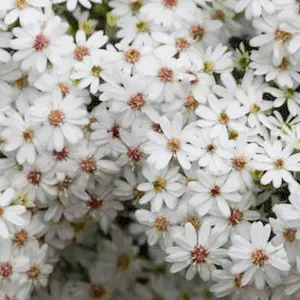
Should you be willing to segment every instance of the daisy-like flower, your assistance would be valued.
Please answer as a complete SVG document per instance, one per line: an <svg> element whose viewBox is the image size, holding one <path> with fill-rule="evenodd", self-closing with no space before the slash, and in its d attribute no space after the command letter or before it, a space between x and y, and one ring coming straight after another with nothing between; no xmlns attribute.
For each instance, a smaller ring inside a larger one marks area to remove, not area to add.
<svg viewBox="0 0 300 300"><path fill-rule="evenodd" d="M169 28L174 27L178 28L182 27L183 21L192 18L193 14L196 9L196 5L194 0L148 0L148 2L141 8L141 12L148 16L154 23L158 24L162 24L165 28ZM155 14L152 12L155 11Z"/></svg>
<svg viewBox="0 0 300 300"><path fill-rule="evenodd" d="M174 223L175 218L174 217L174 212L168 209L161 209L160 212L154 213L144 209L138 209L135 213L137 220L142 224L146 225L149 228L145 231L148 237L148 242L149 246L152 246L158 242L159 242L161 246L165 249L165 247L169 247L172 245L172 241L171 234L172 226Z"/></svg>
<svg viewBox="0 0 300 300"><path fill-rule="evenodd" d="M299 73L300 69L300 65L294 57L288 56L283 56L282 60L279 64L275 66L272 61L272 57L268 54L257 51L252 51L251 57L252 63L251 61L250 66L254 71L254 75L264 75L267 82L274 80L278 82L280 86L287 86L288 88L292 88L294 84L294 80L295 81L300 84L300 77Z"/></svg>
<svg viewBox="0 0 300 300"><path fill-rule="evenodd" d="M15 196L15 191L11 188L7 188L4 192L0 194L0 236L4 238L8 238L9 237L10 227L12 224L20 226L24 226L25 224L25 219L21 216L26 212L26 208L22 205L11 205L13 201Z"/></svg>
<svg viewBox="0 0 300 300"><path fill-rule="evenodd" d="M92 7L92 3L102 3L102 0L52 0L54 4L67 2L67 9L70 11L74 11L78 4L79 3L84 7L87 9L91 9Z"/></svg>
<svg viewBox="0 0 300 300"><path fill-rule="evenodd" d="M230 179L227 175L218 177L213 177L209 174L201 170L196 171L197 177L197 181L192 181L188 183L188 188L193 192L193 196L189 200L189 204L196 209L199 215L202 216L206 215L212 207L217 207L222 214L226 217L229 217L231 214L229 203L239 203L242 199L241 195L238 192L240 186L239 182L235 182Z"/></svg>
<svg viewBox="0 0 300 300"><path fill-rule="evenodd" d="M183 128L183 116L178 112L173 118L172 123L165 116L160 118L160 127L163 133L162 134L152 131L148 133L149 142L144 147L145 152L149 155L147 161L158 169L162 169L166 167L172 158L172 157L176 157L180 165L185 169L191 169L191 161L195 161L199 156L199 154L196 147L189 143L194 137L195 128L194 124L189 124Z"/></svg>
<svg viewBox="0 0 300 300"><path fill-rule="evenodd" d="M4 146L3 150L9 152L17 150L16 159L20 165L24 164L26 161L30 164L34 163L36 159L36 152L35 143L36 145L35 136L35 129L32 123L28 119L28 115L23 119L19 114L15 113L8 119L9 125L2 131L2 135L7 141Z"/></svg>
<svg viewBox="0 0 300 300"><path fill-rule="evenodd" d="M201 119L196 122L197 126L202 127L206 127L211 128L211 137L224 136L228 136L232 130L239 133L242 132L247 132L248 128L240 121L245 114L246 116L247 110L244 106L243 108L237 101L233 102L221 101L217 99L215 95L211 94L208 97L208 106L201 105L197 108L196 113Z"/></svg>
<svg viewBox="0 0 300 300"><path fill-rule="evenodd" d="M266 171L261 179L261 184L266 185L272 182L272 183L275 188L279 188L284 181L290 184L295 180L292 175L291 172L300 170L300 154L293 154L293 149L290 145L283 146L281 141L277 140L272 145L270 142L266 142L263 144L264 154L258 154L254 156L254 162L252 162L253 166L258 170Z"/></svg>
<svg viewBox="0 0 300 300"><path fill-rule="evenodd" d="M232 245L229 249L228 253L234 262L233 266L231 270L234 275L243 274L241 281L241 286L245 286L254 281L256 288L263 289L266 281L274 286L282 282L281 276L284 272L289 271L291 267L288 262L287 255L282 244L275 246L269 241L269 239L271 232L271 226L268 224L264 226L261 222L256 222L251 224L251 230L248 238L234 233L232 240Z"/></svg>
<svg viewBox="0 0 300 300"><path fill-rule="evenodd" d="M130 17L134 14L138 14L140 10L145 3L145 1L143 0L113 0L109 2L109 6L112 8L111 13L115 15L119 16L122 18L126 17Z"/></svg>
<svg viewBox="0 0 300 300"><path fill-rule="evenodd" d="M94 53L98 51L99 48L104 47L102 46L106 44L108 37L103 34L103 31L97 31L92 34L88 39L86 35L86 33L82 30L80 30L76 32L75 40L76 44L75 48L73 51L74 59L78 61L82 61L85 56L89 56L89 55L93 56Z"/></svg>
<svg viewBox="0 0 300 300"><path fill-rule="evenodd" d="M83 104L81 98L76 98L72 95L69 95L62 99L62 95L58 94L50 98L46 96L30 108L30 120L35 123L41 124L41 126L37 132L37 138L42 146L46 146L49 151L54 150L60 152L64 148L66 141L72 144L78 143L84 136L81 126L88 124L87 111L82 106Z"/></svg>
<svg viewBox="0 0 300 300"><path fill-rule="evenodd" d="M281 21L279 20L277 15L263 15L262 18L253 21L254 26L261 34L255 37L250 40L250 45L253 47L261 47L262 51L268 53L272 53L272 61L274 65L278 66L281 62L283 58L290 46L289 44L293 38L293 34L289 29L283 30L280 25Z"/></svg>
<svg viewBox="0 0 300 300"><path fill-rule="evenodd" d="M245 15L247 19L251 19L260 17L262 14L266 13L270 14L270 15L274 13L275 9L273 2L273 0L238 0L238 3L236 4L235 11L238 13L245 11Z"/></svg>
<svg viewBox="0 0 300 300"><path fill-rule="evenodd" d="M293 115L299 115L300 109L300 94L297 90L299 86L299 84L295 84L292 88L280 87L279 88L269 87L266 88L265 92L269 93L276 98L273 103L276 108L280 107L286 103L290 114Z"/></svg>
<svg viewBox="0 0 300 300"><path fill-rule="evenodd" d="M221 266L226 263L226 259L224 259L226 251L225 249L220 248L226 241L219 232L214 232L208 224L204 222L198 232L191 223L185 223L184 230L182 233L177 232L172 235L173 239L177 246L170 247L166 249L167 254L166 261L174 264L170 268L170 273L176 273L188 267L186 274L186 279L189 280L193 279L198 272L202 280L207 281L211 278L211 272L216 269L216 265Z"/></svg>
<svg viewBox="0 0 300 300"><path fill-rule="evenodd" d="M40 10L40 8L45 8L51 6L51 0L5 0L0 5L0 10L4 10L8 11L5 17L5 24L13 24L18 18L22 26L31 23L35 22L38 20L43 20L46 18Z"/></svg>
<svg viewBox="0 0 300 300"><path fill-rule="evenodd" d="M105 79L106 73L106 65L103 61L101 57L101 53L97 52L90 56L85 56L82 61L75 62L73 66L74 66L74 70L71 75L71 79L79 81L78 86L80 89L84 89L90 86L90 91L92 94L96 94L98 90L100 83L100 77Z"/></svg>
<svg viewBox="0 0 300 300"><path fill-rule="evenodd" d="M41 248L38 243L33 243L32 247L28 248L27 253L29 260L29 265L21 281L25 283L30 283L36 286L41 286L46 287L48 280L48 276L53 272L53 266L46 262L47 256L48 247L45 243Z"/></svg>
<svg viewBox="0 0 300 300"><path fill-rule="evenodd" d="M276 245L283 244L285 249L287 253L287 256L290 262L293 263L296 261L296 256L297 258L300 248L300 235L299 228L295 227L291 227L289 226L283 221L279 219L270 218L269 221L276 236L272 239L272 243Z"/></svg>
<svg viewBox="0 0 300 300"><path fill-rule="evenodd" d="M38 23L36 22L32 24L20 27L15 27L12 32L16 38L11 41L11 47L16 50L12 58L16 61L21 61L21 68L26 71L32 69L36 69L39 73L43 73L46 69L48 61L55 65L60 65L62 62L62 57L67 55L72 51L73 47L72 37L65 34L68 29L68 24L62 21L58 16L53 16L45 23Z"/></svg>
<svg viewBox="0 0 300 300"><path fill-rule="evenodd" d="M144 176L149 182L141 183L137 186L137 189L145 194L140 198L139 203L144 204L150 202L151 204L151 210L154 212L159 212L161 209L164 202L169 209L175 209L177 205L177 199L183 194L184 190L182 185L180 182L181 176L178 172L179 168L175 167L171 168L165 168L159 171L147 166L143 168L142 172Z"/></svg>
<svg viewBox="0 0 300 300"><path fill-rule="evenodd" d="M228 47L221 44L219 44L215 47L209 46L206 51L203 60L204 65L203 68L203 72L209 74L218 73L220 74L226 72L231 72L233 68L232 52L228 51Z"/></svg>

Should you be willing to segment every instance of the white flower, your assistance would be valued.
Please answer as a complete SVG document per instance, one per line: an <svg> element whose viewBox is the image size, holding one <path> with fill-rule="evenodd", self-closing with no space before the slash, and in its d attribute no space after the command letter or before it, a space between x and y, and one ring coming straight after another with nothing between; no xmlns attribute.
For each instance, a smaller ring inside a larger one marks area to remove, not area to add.
<svg viewBox="0 0 300 300"><path fill-rule="evenodd" d="M274 3L273 5L273 0L238 0L238 2L236 5L235 9L238 14L244 10L245 10L245 15L247 19L257 18L261 16L264 13L273 14L275 10Z"/></svg>
<svg viewBox="0 0 300 300"><path fill-rule="evenodd" d="M188 183L188 188L193 192L193 196L189 200L189 204L196 209L199 215L202 216L206 215L213 207L217 207L222 214L226 217L229 217L231 213L229 203L237 203L241 201L241 196L238 192L239 186L240 188L239 182L232 181L226 174L225 176L213 177L208 173L201 170L196 171L197 177L197 181L192 181Z"/></svg>
<svg viewBox="0 0 300 300"><path fill-rule="evenodd" d="M46 24L42 23L35 23L28 25L14 28L13 33L16 38L11 41L11 47L16 50L12 58L16 61L21 61L21 68L26 71L32 69L36 69L38 72L43 73L47 66L48 60L55 65L60 65L62 61L62 57L68 55L72 50L73 45L72 41L72 37L65 34L68 28L68 24L64 22L63 23L59 17L55 16L47 20Z"/></svg>
<svg viewBox="0 0 300 300"><path fill-rule="evenodd" d="M149 142L144 148L145 152L150 155L147 160L149 164L154 165L158 169L162 169L166 167L172 158L172 157L176 157L180 165L185 169L191 169L191 161L198 159L198 152L195 146L194 146L188 142L193 140L195 129L195 127L192 123L183 128L183 119L181 113L176 113L171 123L166 116L160 118L160 123L159 123L164 135L160 134L156 132L152 131L148 133Z"/></svg>
<svg viewBox="0 0 300 300"><path fill-rule="evenodd" d="M37 132L37 138L42 146L46 146L49 151L53 150L60 151L64 148L66 141L72 144L76 144L82 139L84 135L80 126L84 125L88 123L87 112L82 106L83 104L81 98L76 98L72 95L69 95L62 99L62 95L57 94L50 97L45 97L43 98L30 108L30 119L35 123L41 124L41 126Z"/></svg>
<svg viewBox="0 0 300 300"><path fill-rule="evenodd" d="M6 0L1 2L0 6L0 10L8 10L5 17L5 24L12 24L19 19L22 26L31 23L35 22L39 20L43 20L46 18L40 10L40 8L51 7L51 0Z"/></svg>
<svg viewBox="0 0 300 300"><path fill-rule="evenodd" d="M142 172L145 177L149 182L141 183L137 186L137 189L145 194L140 198L139 203L144 204L150 202L151 204L151 210L154 212L159 212L161 209L164 202L169 209L175 209L177 205L177 201L184 191L181 183L180 182L181 176L179 173L179 168L175 167L171 168L165 168L159 171L147 166L143 168Z"/></svg>
<svg viewBox="0 0 300 300"><path fill-rule="evenodd" d="M231 270L234 275L243 274L241 282L241 286L245 286L254 281L255 286L259 289L263 289L266 281L273 286L282 283L281 274L291 269L287 259L287 256L282 244L275 246L268 241L271 233L271 226L268 224L264 226L261 222L256 222L251 225L251 231L248 238L237 234L234 235L232 239L232 245L229 249L228 255L233 259L234 264Z"/></svg>
<svg viewBox="0 0 300 300"><path fill-rule="evenodd" d="M180 233L178 232L173 234L173 239L177 246L167 248L166 251L168 255L165 261L173 263L170 269L170 273L175 273L187 268L186 277L187 281L193 279L198 272L202 280L207 281L211 278L211 272L215 270L217 265L222 266L226 261L224 258L226 249L219 249L225 242L223 237L217 232L213 232L207 223L202 224L198 232L191 223L186 223L184 227L184 232Z"/></svg>
<svg viewBox="0 0 300 300"><path fill-rule="evenodd" d="M256 155L254 158L253 166L258 170L263 170L267 172L262 176L261 181L263 185L269 184L271 181L275 188L279 188L282 184L282 180L290 184L294 182L294 178L290 172L293 171L300 171L300 154L293 154L293 149L290 145L285 146L278 140L272 144L269 142L265 142L263 146L265 153Z"/></svg>
<svg viewBox="0 0 300 300"><path fill-rule="evenodd" d="M24 226L25 224L25 220L22 215L26 212L26 208L24 206L20 205L11 205L13 201L15 196L15 191L11 188L9 188L1 194L0 195L0 236L4 238L8 238L9 237L10 227L12 224L20 226Z"/></svg>
<svg viewBox="0 0 300 300"><path fill-rule="evenodd" d="M102 0L52 0L54 4L59 3L67 2L67 9L70 11L74 11L78 4L78 2L84 7L88 9L91 9L92 7L91 1L93 3L102 3Z"/></svg>
<svg viewBox="0 0 300 300"><path fill-rule="evenodd" d="M6 50L2 48L9 48L11 39L12 39L12 34L9 32L1 32L0 35L0 61L4 63L8 63L10 61L11 57L10 53Z"/></svg>

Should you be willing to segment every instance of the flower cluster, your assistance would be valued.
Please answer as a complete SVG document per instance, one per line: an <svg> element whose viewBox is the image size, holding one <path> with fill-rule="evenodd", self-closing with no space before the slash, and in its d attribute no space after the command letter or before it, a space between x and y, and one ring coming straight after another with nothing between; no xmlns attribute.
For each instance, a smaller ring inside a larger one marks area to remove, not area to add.
<svg viewBox="0 0 300 300"><path fill-rule="evenodd" d="M273 300L300 299L300 63L300 0L2 0L0 6L0 300L59 300L112 299L179 300L196 299Z"/></svg>

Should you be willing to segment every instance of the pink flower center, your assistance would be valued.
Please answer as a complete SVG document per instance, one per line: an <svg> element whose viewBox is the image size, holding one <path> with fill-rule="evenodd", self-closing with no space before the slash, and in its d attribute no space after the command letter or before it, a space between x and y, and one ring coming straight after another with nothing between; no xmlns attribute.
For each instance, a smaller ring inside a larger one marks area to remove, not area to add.
<svg viewBox="0 0 300 300"><path fill-rule="evenodd" d="M247 162L244 156L239 156L235 157L232 161L232 165L233 169L235 169L237 171L241 171L247 166Z"/></svg>
<svg viewBox="0 0 300 300"><path fill-rule="evenodd" d="M57 127L64 123L64 115L62 111L58 110L53 110L49 113L48 118L49 124L55 127Z"/></svg>
<svg viewBox="0 0 300 300"><path fill-rule="evenodd" d="M155 123L152 125L152 129L156 132L161 133L163 132L160 125L161 124Z"/></svg>
<svg viewBox="0 0 300 300"><path fill-rule="evenodd" d="M95 196L91 196L91 198L89 200L88 204L91 209L99 209L102 205L103 204L103 200L99 197Z"/></svg>
<svg viewBox="0 0 300 300"><path fill-rule="evenodd" d="M177 38L176 41L176 46L178 51L181 52L187 49L190 45L189 41L185 38L184 37L182 38Z"/></svg>
<svg viewBox="0 0 300 300"><path fill-rule="evenodd" d="M99 285L92 285L90 292L91 298L94 299L100 299L107 294L107 291L103 286Z"/></svg>
<svg viewBox="0 0 300 300"><path fill-rule="evenodd" d="M173 70L170 69L166 67L164 67L160 69L158 76L159 79L165 83L168 83L173 82L174 78L174 74Z"/></svg>
<svg viewBox="0 0 300 300"><path fill-rule="evenodd" d="M137 162L140 161L141 157L141 150L138 148L131 147L133 148L129 148L127 152L127 154L129 158L129 159L133 160Z"/></svg>
<svg viewBox="0 0 300 300"><path fill-rule="evenodd" d="M177 4L178 0L162 0L163 4L166 8L172 8L177 6Z"/></svg>
<svg viewBox="0 0 300 300"><path fill-rule="evenodd" d="M55 158L58 161L62 161L67 160L69 152L70 151L66 148L64 148L59 152L58 152L54 150L52 153L52 154Z"/></svg>
<svg viewBox="0 0 300 300"><path fill-rule="evenodd" d="M214 185L210 191L210 195L214 198L221 195L221 190L219 186L215 185Z"/></svg>
<svg viewBox="0 0 300 300"><path fill-rule="evenodd" d="M252 254L252 264L253 264L259 267L262 267L269 258L265 253L263 250L255 250Z"/></svg>
<svg viewBox="0 0 300 300"><path fill-rule="evenodd" d="M79 60L77 61L82 61L84 57L90 54L89 49L87 47L78 45L75 49L74 52L74 59Z"/></svg>
<svg viewBox="0 0 300 300"><path fill-rule="evenodd" d="M199 104L195 98L195 97L191 95L187 95L189 96L186 96L184 105L186 109L190 110L191 111L195 111Z"/></svg>
<svg viewBox="0 0 300 300"><path fill-rule="evenodd" d="M81 160L80 165L81 169L87 173L92 174L93 172L94 174L97 169L97 167L95 159L92 157L88 157L85 159Z"/></svg>
<svg viewBox="0 0 300 300"><path fill-rule="evenodd" d="M296 231L297 233L296 229L288 228L286 228L283 233L284 238L286 242L291 243L293 243L295 241L296 237Z"/></svg>
<svg viewBox="0 0 300 300"><path fill-rule="evenodd" d="M68 85L61 83L59 83L58 86L61 91L61 94L63 98L67 96L69 93L69 89Z"/></svg>
<svg viewBox="0 0 300 300"><path fill-rule="evenodd" d="M176 138L173 138L169 140L167 144L167 148L174 153L176 153L179 149L180 151L181 146L181 142L180 139Z"/></svg>
<svg viewBox="0 0 300 300"><path fill-rule="evenodd" d="M13 269L11 264L7 262L4 262L0 263L0 275L5 279L9 278L12 274L13 273Z"/></svg>
<svg viewBox="0 0 300 300"><path fill-rule="evenodd" d="M33 280L37 280L39 277L41 273L41 271L39 267L35 265L33 265L33 267L32 265L28 271L27 270L27 275L29 278L29 279Z"/></svg>
<svg viewBox="0 0 300 300"><path fill-rule="evenodd" d="M206 260L209 254L208 250L204 247L201 245L196 247L195 248L191 253L191 258L193 262L193 263L198 264L202 264L206 263Z"/></svg>
<svg viewBox="0 0 300 300"><path fill-rule="evenodd" d="M68 191L69 188L72 182L72 180L67 177L63 180L65 181L58 182L56 185L56 187L57 187L59 191L64 192Z"/></svg>
<svg viewBox="0 0 300 300"><path fill-rule="evenodd" d="M116 124L110 129L106 131L109 133L110 133L113 138L119 138L120 134L119 135L119 130L120 126Z"/></svg>
<svg viewBox="0 0 300 300"><path fill-rule="evenodd" d="M138 50L134 49L130 49L128 50L124 53L126 62L131 63L129 64L134 64L138 62L140 60L141 56L141 54Z"/></svg>
<svg viewBox="0 0 300 300"><path fill-rule="evenodd" d="M277 28L275 32L275 39L278 41L282 42L284 44L289 42L292 38L293 37L291 33L284 31L279 28Z"/></svg>
<svg viewBox="0 0 300 300"><path fill-rule="evenodd" d="M205 29L199 25L192 25L190 28L190 32L194 40L202 40L203 36L204 38L205 33Z"/></svg>
<svg viewBox="0 0 300 300"><path fill-rule="evenodd" d="M15 233L15 234L12 240L15 245L20 248L21 247L22 247L27 244L28 240L28 235L26 231L22 230L20 231Z"/></svg>
<svg viewBox="0 0 300 300"><path fill-rule="evenodd" d="M49 39L42 34L38 34L35 38L34 45L35 46L33 46L36 51L42 51L47 47L48 47L50 43Z"/></svg>
<svg viewBox="0 0 300 300"><path fill-rule="evenodd" d="M35 185L39 185L41 179L41 175L42 175L40 171L36 170L31 170L33 171L29 171L27 175L27 179L30 184Z"/></svg>
<svg viewBox="0 0 300 300"><path fill-rule="evenodd" d="M146 102L144 94L140 93L136 93L135 95L131 96L131 97L127 104L133 109L137 110L141 110L145 104Z"/></svg>
<svg viewBox="0 0 300 300"><path fill-rule="evenodd" d="M158 232L162 232L167 231L168 227L168 223L165 217L161 216L159 217L157 217L155 221L155 225L156 229Z"/></svg>
<svg viewBox="0 0 300 300"><path fill-rule="evenodd" d="M242 219L244 215L244 213L238 209L233 208L232 210L231 208L231 215L229 219L229 223L233 226L235 226L239 224L239 223Z"/></svg>

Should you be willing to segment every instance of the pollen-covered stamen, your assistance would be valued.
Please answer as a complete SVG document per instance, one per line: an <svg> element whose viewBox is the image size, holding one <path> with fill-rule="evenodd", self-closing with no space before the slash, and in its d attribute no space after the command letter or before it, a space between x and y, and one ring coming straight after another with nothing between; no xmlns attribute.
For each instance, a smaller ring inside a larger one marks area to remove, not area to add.
<svg viewBox="0 0 300 300"><path fill-rule="evenodd" d="M75 48L74 53L74 59L76 59L78 61L82 61L84 57L89 55L90 53L89 49L85 46L81 45L79 45Z"/></svg>
<svg viewBox="0 0 300 300"><path fill-rule="evenodd" d="M130 265L131 259L130 255L124 252L125 253L121 253L118 258L117 263L117 267L123 271L127 270L128 269Z"/></svg>
<svg viewBox="0 0 300 300"><path fill-rule="evenodd" d="M130 147L132 148L128 148L127 155L130 160L133 160L137 162L140 161L141 157L141 152L140 148Z"/></svg>
<svg viewBox="0 0 300 300"><path fill-rule="evenodd" d="M176 47L178 52L181 52L187 49L190 45L189 41L185 38L183 37L181 38L177 38L176 41Z"/></svg>
<svg viewBox="0 0 300 300"><path fill-rule="evenodd" d="M221 190L219 186L215 185L211 188L210 193L210 195L215 198L216 197L220 196L221 194Z"/></svg>
<svg viewBox="0 0 300 300"><path fill-rule="evenodd" d="M79 22L79 29L85 32L87 36L88 35L91 35L93 33L95 26L94 22L91 20L88 19L82 22Z"/></svg>
<svg viewBox="0 0 300 300"><path fill-rule="evenodd" d="M210 144L206 147L206 151L210 153L214 153L216 149L216 146L214 144Z"/></svg>
<svg viewBox="0 0 300 300"><path fill-rule="evenodd" d="M279 41L284 44L289 42L292 38L294 36L290 33L282 30L278 27L275 31L275 38L278 42Z"/></svg>
<svg viewBox="0 0 300 300"><path fill-rule="evenodd" d="M24 76L23 76L19 78L16 80L15 81L15 86L19 89L21 90L27 88L29 85L28 76L26 75Z"/></svg>
<svg viewBox="0 0 300 300"><path fill-rule="evenodd" d="M181 146L181 142L180 139L176 138L173 138L169 140L167 144L167 148L174 153L176 153L179 149L180 151Z"/></svg>
<svg viewBox="0 0 300 300"><path fill-rule="evenodd" d="M67 192L72 182L73 181L69 178L67 177L62 181L57 183L56 186L59 191L64 194L67 195Z"/></svg>
<svg viewBox="0 0 300 300"><path fill-rule="evenodd" d="M250 108L250 111L253 113L257 113L262 109L256 104L252 104Z"/></svg>
<svg viewBox="0 0 300 300"><path fill-rule="evenodd" d="M219 122L220 123L224 125L227 125L229 122L229 117L226 112L222 111L224 112L221 112L221 113L218 120Z"/></svg>
<svg viewBox="0 0 300 300"><path fill-rule="evenodd" d="M143 4L143 0L129 0L129 4L132 11L135 12L139 11Z"/></svg>
<svg viewBox="0 0 300 300"><path fill-rule="evenodd" d="M120 137L120 133L119 132L120 126L116 124L110 129L106 131L109 133L110 133L113 138L118 138Z"/></svg>
<svg viewBox="0 0 300 300"><path fill-rule="evenodd" d="M137 110L141 110L144 106L146 102L145 95L142 93L137 93L133 95L127 103L131 108Z"/></svg>
<svg viewBox="0 0 300 300"><path fill-rule="evenodd" d="M153 188L155 192L160 192L164 190L166 186L167 183L166 183L165 179L161 178L163 177L157 177L155 181L151 184L153 184Z"/></svg>
<svg viewBox="0 0 300 300"><path fill-rule="evenodd" d="M233 158L232 162L232 166L236 171L240 171L244 170L247 165L247 162L244 156L235 156L237 157Z"/></svg>
<svg viewBox="0 0 300 300"><path fill-rule="evenodd" d="M126 62L131 63L129 64L134 64L138 62L140 60L141 56L141 55L140 51L139 51L135 49L130 49L125 52L124 53L125 58Z"/></svg>
<svg viewBox="0 0 300 300"><path fill-rule="evenodd" d="M84 126L84 130L88 132L89 133L93 132L94 131L92 127L93 124L97 122L97 119L94 117L90 117L89 119L89 123Z"/></svg>
<svg viewBox="0 0 300 300"><path fill-rule="evenodd" d="M173 70L170 70L172 69L166 67L162 67L159 72L158 77L159 79L165 83L169 83L174 81L174 74Z"/></svg>
<svg viewBox="0 0 300 300"><path fill-rule="evenodd" d="M32 265L34 266L31 266L29 270L27 271L27 275L29 279L33 280L37 280L39 277L41 273L40 267L36 265Z"/></svg>
<svg viewBox="0 0 300 300"><path fill-rule="evenodd" d="M42 51L49 46L50 42L50 41L47 37L42 34L38 34L35 38L34 44L33 48L37 51Z"/></svg>
<svg viewBox="0 0 300 300"><path fill-rule="evenodd" d="M196 247L195 248L192 252L191 250L191 259L194 264L202 264L206 263L206 259L208 258L209 254L208 250L204 247L201 245Z"/></svg>
<svg viewBox="0 0 300 300"><path fill-rule="evenodd" d="M96 160L92 157L88 157L86 158L81 160L80 164L80 168L85 172L89 174L92 174L96 172L97 168Z"/></svg>
<svg viewBox="0 0 300 300"><path fill-rule="evenodd" d="M56 109L51 111L48 116L48 120L51 126L57 127L63 124L64 122L64 115L62 111Z"/></svg>
<svg viewBox="0 0 300 300"><path fill-rule="evenodd" d="M107 291L103 286L99 285L93 285L91 286L90 295L92 299L100 299L107 294Z"/></svg>
<svg viewBox="0 0 300 300"><path fill-rule="evenodd" d="M287 57L283 57L283 58L279 66L278 67L279 70L283 71L287 71L289 69L290 63L289 59Z"/></svg>
<svg viewBox="0 0 300 300"><path fill-rule="evenodd" d="M279 170L284 168L284 163L283 159L278 159L273 162L274 168Z"/></svg>
<svg viewBox="0 0 300 300"><path fill-rule="evenodd" d="M216 9L218 10L213 10L211 14L211 19L214 20L218 20L224 22L225 22L226 17L224 11L220 10L222 9Z"/></svg>
<svg viewBox="0 0 300 300"><path fill-rule="evenodd" d="M4 208L2 207L0 207L0 218L4 213Z"/></svg>
<svg viewBox="0 0 300 300"><path fill-rule="evenodd" d="M238 209L234 208L231 209L231 214L228 221L229 221L229 223L233 226L234 226L238 225L241 220L243 219L244 215L244 213Z"/></svg>
<svg viewBox="0 0 300 300"><path fill-rule="evenodd" d="M252 264L256 265L258 267L263 267L265 263L269 258L265 253L263 250L255 250L252 254Z"/></svg>
<svg viewBox="0 0 300 300"><path fill-rule="evenodd" d="M201 224L200 221L199 217L196 216L196 215L192 215L187 218L187 222L191 223L198 232L199 229Z"/></svg>
<svg viewBox="0 0 300 300"><path fill-rule="evenodd" d="M162 232L167 231L168 227L168 222L166 218L162 216L158 217L157 217L155 221L155 225L156 229L158 232Z"/></svg>
<svg viewBox="0 0 300 300"><path fill-rule="evenodd" d="M198 25L192 25L190 28L190 32L194 40L202 40L202 38L203 38L205 34L205 30L202 26Z"/></svg>
<svg viewBox="0 0 300 300"><path fill-rule="evenodd" d="M69 150L66 148L64 148L60 151L59 152L54 150L52 153L52 154L55 158L58 161L62 161L67 160L69 154Z"/></svg>
<svg viewBox="0 0 300 300"><path fill-rule="evenodd" d="M147 22L141 21L137 23L136 24L136 29L137 33L141 33L148 32L150 28L149 24Z"/></svg>
<svg viewBox="0 0 300 300"><path fill-rule="evenodd" d="M14 297L7 296L9 295L5 295L5 296L3 300L19 300L17 298L13 296Z"/></svg>
<svg viewBox="0 0 300 300"><path fill-rule="evenodd" d="M296 234L297 230L292 228L285 228L283 232L283 236L286 242L291 243L293 243L296 239Z"/></svg>
<svg viewBox="0 0 300 300"><path fill-rule="evenodd" d="M145 193L137 189L137 188L136 186L133 190L134 199L141 199L142 197Z"/></svg>
<svg viewBox="0 0 300 300"><path fill-rule="evenodd" d="M59 83L58 86L61 92L61 94L63 98L67 96L69 93L69 89L68 85L61 83Z"/></svg>
<svg viewBox="0 0 300 300"><path fill-rule="evenodd" d="M12 274L13 273L13 269L12 265L8 262L3 262L1 263L0 264L0 273L1 277L5 279L9 278Z"/></svg>
<svg viewBox="0 0 300 300"><path fill-rule="evenodd" d="M39 185L41 179L41 175L42 175L40 171L36 170L32 170L28 172L27 177L28 182L33 185Z"/></svg>
<svg viewBox="0 0 300 300"><path fill-rule="evenodd" d="M26 8L28 5L27 0L15 0L15 4L17 8L22 9Z"/></svg>
<svg viewBox="0 0 300 300"><path fill-rule="evenodd" d="M102 72L102 68L99 66L96 65L92 67L91 72L94 77L99 77L100 73Z"/></svg>
<svg viewBox="0 0 300 300"><path fill-rule="evenodd" d="M162 0L164 6L168 8L172 8L177 6L178 0Z"/></svg>
<svg viewBox="0 0 300 300"><path fill-rule="evenodd" d="M205 62L204 63L204 67L203 71L206 73L211 74L214 72L214 66L213 62L207 61Z"/></svg>
<svg viewBox="0 0 300 300"><path fill-rule="evenodd" d="M22 230L20 231L19 231L15 233L13 238L12 241L14 244L15 245L20 248L27 244L28 240L28 235L26 231Z"/></svg>
<svg viewBox="0 0 300 300"><path fill-rule="evenodd" d="M103 203L103 199L97 196L91 196L88 202L88 206L92 209L98 209L102 207Z"/></svg>
<svg viewBox="0 0 300 300"><path fill-rule="evenodd" d="M28 128L24 130L23 133L23 139L27 142L31 142L33 138L34 134L34 131L30 128Z"/></svg>
<svg viewBox="0 0 300 300"><path fill-rule="evenodd" d="M184 105L186 109L190 110L191 111L195 111L199 104L195 98L195 97L191 95L187 95L189 96L186 96Z"/></svg>

